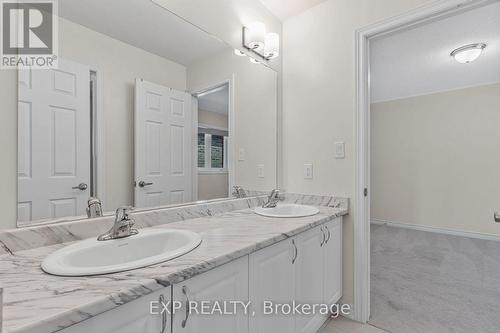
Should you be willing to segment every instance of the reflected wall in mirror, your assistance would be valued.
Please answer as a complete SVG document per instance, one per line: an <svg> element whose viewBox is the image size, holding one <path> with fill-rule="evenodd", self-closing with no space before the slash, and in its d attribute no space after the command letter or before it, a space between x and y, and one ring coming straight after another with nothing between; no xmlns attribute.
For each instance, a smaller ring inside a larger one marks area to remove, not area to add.
<svg viewBox="0 0 500 333"><path fill-rule="evenodd" d="M119 206L128 205L145 208L230 197L234 184L250 190L268 191L276 186L277 73L265 66L251 63L247 57L238 57L228 45L148 0L115 0L104 2L97 0L67 0L59 2L59 64L57 69L24 69L18 71L18 227L36 223L85 217L89 197L99 197L105 211L110 212Z"/></svg>

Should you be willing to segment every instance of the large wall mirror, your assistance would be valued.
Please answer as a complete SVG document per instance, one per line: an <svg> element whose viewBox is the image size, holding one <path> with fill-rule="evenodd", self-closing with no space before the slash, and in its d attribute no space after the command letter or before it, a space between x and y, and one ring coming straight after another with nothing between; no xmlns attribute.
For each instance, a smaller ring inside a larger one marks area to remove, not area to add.
<svg viewBox="0 0 500 333"><path fill-rule="evenodd" d="M264 65L251 63L248 58L236 56L232 47L149 0L123 1L65 0L59 2L59 64L57 69L22 69L18 75L18 226L23 226L85 217L89 197L97 197L102 200L104 211L111 212L119 206L128 205L146 209L155 207L231 197L232 187L237 185L249 190L268 191L276 186L277 106L277 73Z"/></svg>

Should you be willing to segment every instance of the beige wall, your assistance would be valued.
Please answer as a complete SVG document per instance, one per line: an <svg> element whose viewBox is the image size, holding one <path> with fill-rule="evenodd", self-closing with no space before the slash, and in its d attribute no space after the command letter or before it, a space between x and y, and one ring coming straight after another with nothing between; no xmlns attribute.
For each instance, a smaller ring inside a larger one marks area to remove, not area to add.
<svg viewBox="0 0 500 333"><path fill-rule="evenodd" d="M396 222L500 235L500 224L493 222L493 212L500 210L500 133L498 129L500 122L500 84L496 84L385 102L372 104L371 113L372 122L371 127L371 185L372 191L371 214L372 218Z"/></svg>
<svg viewBox="0 0 500 333"><path fill-rule="evenodd" d="M213 126L219 129L227 129L228 127L228 115L215 112L207 111L199 109L198 112L198 123L202 124L207 125Z"/></svg>
<svg viewBox="0 0 500 333"><path fill-rule="evenodd" d="M133 204L133 119L135 78L139 77L180 90L186 90L186 68L178 64L129 45L61 18L59 25L59 45L61 57L95 67L103 73L103 112L105 113L106 195L103 199L108 210L113 209L120 205ZM1 97L0 130L4 153L11 158L4 160L0 165L1 181L3 185L0 189L0 198L2 202L2 218L0 222L0 229L12 228L16 226L17 203L16 196L17 186L16 167L17 143L17 72L13 70L0 70Z"/></svg>
<svg viewBox="0 0 500 333"><path fill-rule="evenodd" d="M426 0L355 0L347 1L329 0L283 23L283 120L284 188L294 192L343 195L353 198L355 181L354 139L355 127L354 96L355 92L354 71L354 30L364 26L422 5ZM353 302L353 223L354 215L345 217L344 230L344 302ZM346 159L334 159L334 141L346 141ZM303 180L303 163L314 163L314 180ZM351 200L351 207L355 202Z"/></svg>
<svg viewBox="0 0 500 333"><path fill-rule="evenodd" d="M234 72L234 109L235 119L233 155L233 159L235 166L235 184L251 189L268 191L276 186L277 180L276 176L277 108L277 72L260 65L251 64L246 57L238 57L234 55L233 50L228 48L222 52L188 67L187 72L187 85L189 90L195 89L220 82L231 78ZM265 178L257 178L257 168L258 164L263 164L265 169ZM245 161L238 161L238 152L240 148L245 149Z"/></svg>
<svg viewBox="0 0 500 333"><path fill-rule="evenodd" d="M216 173L212 174L204 173L198 173L198 200L208 200L213 199L224 198L228 197L228 173Z"/></svg>

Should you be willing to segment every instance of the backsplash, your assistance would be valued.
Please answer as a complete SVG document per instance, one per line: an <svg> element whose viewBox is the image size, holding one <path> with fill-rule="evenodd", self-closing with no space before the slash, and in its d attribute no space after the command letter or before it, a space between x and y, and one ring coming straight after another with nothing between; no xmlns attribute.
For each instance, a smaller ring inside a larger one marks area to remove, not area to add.
<svg viewBox="0 0 500 333"><path fill-rule="evenodd" d="M11 254L15 252L62 243L70 242L94 237L109 230L114 220L114 216L106 216L106 217L41 225L30 227L0 231L0 254ZM150 227L184 220L217 215L232 211L255 207L260 205L266 200L267 196L260 196L238 199L218 200L204 203L136 212L132 215L136 222L135 227L140 228ZM348 199L330 196L322 196L291 193L285 193L285 202L301 204L339 208L344 207L348 208ZM253 191L248 191L247 194L258 194Z"/></svg>

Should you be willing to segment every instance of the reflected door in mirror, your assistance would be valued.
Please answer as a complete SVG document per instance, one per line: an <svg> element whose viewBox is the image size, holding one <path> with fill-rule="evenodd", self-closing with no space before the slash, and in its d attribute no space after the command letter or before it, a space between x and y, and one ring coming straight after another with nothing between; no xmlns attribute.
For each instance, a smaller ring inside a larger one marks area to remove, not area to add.
<svg viewBox="0 0 500 333"><path fill-rule="evenodd" d="M18 110L18 221L23 224L33 220L51 219L85 214L86 201L89 196L90 172L90 92L89 83L90 72L89 67L78 63L60 59L58 69L42 70L20 70L18 84L19 91Z"/></svg>
<svg viewBox="0 0 500 333"><path fill-rule="evenodd" d="M137 78L136 83L135 130L135 176L136 180L135 195L135 206L143 208L160 206L188 202L192 200L192 176L193 126L192 121L191 98L189 94Z"/></svg>

